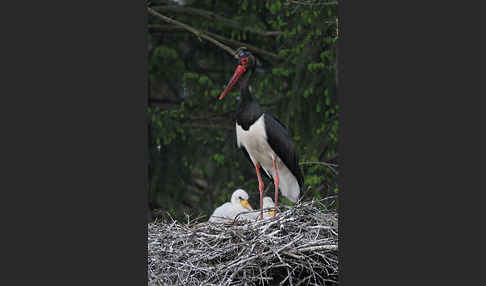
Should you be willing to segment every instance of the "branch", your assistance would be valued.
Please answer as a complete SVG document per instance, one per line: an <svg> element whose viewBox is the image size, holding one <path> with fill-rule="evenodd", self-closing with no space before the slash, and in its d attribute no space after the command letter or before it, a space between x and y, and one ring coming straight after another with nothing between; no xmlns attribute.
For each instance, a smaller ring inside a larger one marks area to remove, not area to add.
<svg viewBox="0 0 486 286"><path fill-rule="evenodd" d="M229 47L206 35L200 31L193 28L192 27L180 22L165 16L157 12L153 9L149 7L147 7L147 9L151 14L160 18L166 22L182 27L192 33L196 35L199 39L203 38L214 44L219 47L228 52L232 57L236 57L235 52Z"/></svg>
<svg viewBox="0 0 486 286"><path fill-rule="evenodd" d="M338 5L338 2L336 1L323 1L303 0L297 1L287 0L285 4L285 5L289 5L291 3L301 5L306 5L315 6L313 5L320 6L327 6Z"/></svg>
<svg viewBox="0 0 486 286"><path fill-rule="evenodd" d="M234 40L230 39L224 37L210 32L205 32L209 35L221 41L234 46L238 46L239 47L244 46L254 53L259 54L262 56L269 58L274 61L280 61L284 59L284 58L278 55L259 48L255 46L249 44Z"/></svg>
<svg viewBox="0 0 486 286"><path fill-rule="evenodd" d="M276 54L267 51L252 45L238 41L226 38L222 36L209 32L203 32L206 34L220 41L231 45L237 47L245 46L251 51L263 57L266 57L272 61L280 61L284 59L284 58ZM149 29L158 30L168 32L178 32L183 30L185 28L172 25L148 25Z"/></svg>
<svg viewBox="0 0 486 286"><path fill-rule="evenodd" d="M238 29L243 31L247 31L258 35L265 36L278 36L284 33L280 31L263 31L259 29L246 26L237 21L226 18L219 15L213 12L195 8L174 6L159 6L154 8L155 10L163 12L171 12L192 15L196 15L208 19L212 21L217 21L227 26Z"/></svg>
<svg viewBox="0 0 486 286"><path fill-rule="evenodd" d="M337 164L322 162L302 162L298 164L301 164L299 165L314 164L321 164L327 166L339 167L338 166Z"/></svg>
<svg viewBox="0 0 486 286"><path fill-rule="evenodd" d="M149 24L148 27L150 29L158 31L167 32L180 32L187 31L182 27L177 26L175 25L167 25L153 24Z"/></svg>
<svg viewBox="0 0 486 286"><path fill-rule="evenodd" d="M336 175L337 173L337 171L332 167L340 167L336 164L329 163L323 162L302 162L298 164L300 165L317 164L323 165L327 167L332 170Z"/></svg>

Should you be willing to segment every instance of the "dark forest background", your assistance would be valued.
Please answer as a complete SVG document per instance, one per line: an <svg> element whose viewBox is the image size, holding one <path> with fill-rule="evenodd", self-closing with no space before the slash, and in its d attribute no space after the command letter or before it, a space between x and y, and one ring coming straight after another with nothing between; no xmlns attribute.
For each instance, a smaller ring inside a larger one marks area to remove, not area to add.
<svg viewBox="0 0 486 286"><path fill-rule="evenodd" d="M220 102L217 98L231 77L236 66L236 60L228 53L207 40L199 38L179 25L169 23L152 14L148 15L149 106L147 111L149 134L149 182L147 192L151 218L168 213L178 220L186 220L185 215L208 217L216 207L229 200L232 192L239 187L249 192L251 206L258 207L258 185L254 168L235 144L234 116L239 98L239 88L235 89ZM251 79L251 92L265 109L277 116L290 130L297 148L305 181L301 195L305 200L338 195L337 174L339 170L338 136L339 108L337 98L337 81L336 66L338 33L337 16L337 1L288 1L246 0L236 1L196 0L192 1L150 1L150 7L162 15L181 22L234 49L245 45L260 60L261 66ZM273 182L265 179L265 195L273 196ZM282 204L291 204L280 196Z"/></svg>

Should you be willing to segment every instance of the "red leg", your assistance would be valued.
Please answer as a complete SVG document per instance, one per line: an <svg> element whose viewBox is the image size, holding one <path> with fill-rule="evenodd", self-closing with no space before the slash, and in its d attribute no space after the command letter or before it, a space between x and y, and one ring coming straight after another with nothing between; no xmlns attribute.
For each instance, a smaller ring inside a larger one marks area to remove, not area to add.
<svg viewBox="0 0 486 286"><path fill-rule="evenodd" d="M260 174L258 162L257 164L256 162L255 167L258 179L259 184L260 200L261 218L262 220L263 218L263 194L264 184Z"/></svg>
<svg viewBox="0 0 486 286"><path fill-rule="evenodd" d="M275 194L275 201L274 199L275 207L275 212L277 212L278 196L279 185L279 181L278 170L276 164L276 160L274 159L273 158L274 176Z"/></svg>

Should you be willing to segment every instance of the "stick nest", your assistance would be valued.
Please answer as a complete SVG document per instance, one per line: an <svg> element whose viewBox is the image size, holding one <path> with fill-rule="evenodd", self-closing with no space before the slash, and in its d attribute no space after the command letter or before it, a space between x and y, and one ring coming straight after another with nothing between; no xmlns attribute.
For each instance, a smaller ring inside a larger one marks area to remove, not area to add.
<svg viewBox="0 0 486 286"><path fill-rule="evenodd" d="M191 222L188 217L187 224L181 224L173 220L152 223L148 224L148 277L149 285L312 285L338 285L338 216L336 212L324 211L322 201L299 202L293 207L279 206L280 211L276 216L261 220L246 222L240 221L224 224Z"/></svg>

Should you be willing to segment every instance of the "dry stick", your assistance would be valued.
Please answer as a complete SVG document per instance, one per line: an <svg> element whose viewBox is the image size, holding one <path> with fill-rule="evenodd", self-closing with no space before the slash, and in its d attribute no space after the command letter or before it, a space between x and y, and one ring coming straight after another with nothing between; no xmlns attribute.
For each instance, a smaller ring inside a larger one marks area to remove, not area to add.
<svg viewBox="0 0 486 286"><path fill-rule="evenodd" d="M285 58L279 55L265 50L252 45L235 40L229 39L225 37L209 32L204 32L204 34L208 35L213 38L231 45L234 46L245 46L249 50L253 52L269 59L273 61L281 61ZM165 25L149 25L149 28L160 31L176 31L180 29L184 29L185 28L175 26ZM271 101L273 102L267 103L267 105L273 104L275 102ZM282 97L278 99L282 99Z"/></svg>
<svg viewBox="0 0 486 286"><path fill-rule="evenodd" d="M300 202L274 218L278 222L267 228L271 221L237 222L233 225L221 225L209 223L183 224L174 224L169 217L164 222L148 225L148 282L157 285L173 285L178 283L191 286L196 285L227 285L229 281L253 285L259 282L268 284L276 270L282 267L287 268L287 278L279 282L293 285L302 281L303 274L297 274L292 270L298 268L311 273L305 281L322 284L335 283L338 277L339 265L337 257L338 245L338 233L332 231L337 212L323 212L319 207L323 200ZM289 234L285 235L275 234L275 231L285 230Z"/></svg>
<svg viewBox="0 0 486 286"><path fill-rule="evenodd" d="M338 2L336 1L306 1L300 0L302 1L297 1L287 0L287 2L283 4L288 5L291 3L301 5L319 6L320 5L325 6L338 5Z"/></svg>
<svg viewBox="0 0 486 286"><path fill-rule="evenodd" d="M300 165L317 164L323 165L327 167L332 170L336 175L337 173L337 171L332 167L335 166L333 167L338 167L338 165L336 164L321 162L302 162L298 164Z"/></svg>
<svg viewBox="0 0 486 286"><path fill-rule="evenodd" d="M233 57L237 58L235 51L234 51L229 47L208 36L200 31L193 28L192 27L180 22L165 16L161 14L149 7L147 7L148 11L153 15L158 17L167 22L175 25L180 26L194 34L199 38L203 38L214 44L219 47L226 51Z"/></svg>
<svg viewBox="0 0 486 286"><path fill-rule="evenodd" d="M311 164L321 164L326 166L330 166L339 167L337 166L339 165L330 163L322 162L303 162L299 163L300 165Z"/></svg>
<svg viewBox="0 0 486 286"><path fill-rule="evenodd" d="M236 40L228 39L219 35L209 32L205 32L209 35L224 42L237 46L245 46L249 50L261 55L269 58L272 60L276 61L280 61L284 59L283 57L278 55L259 48L255 46L241 42Z"/></svg>
<svg viewBox="0 0 486 286"><path fill-rule="evenodd" d="M176 6L158 6L153 8L156 10L162 12L170 12L190 15L194 17L194 15L203 17L212 21L217 21L227 26L244 31L247 31L258 35L265 36L278 36L284 33L281 31L264 31L257 28L249 27L237 21L223 17L213 12L205 10L195 8Z"/></svg>

